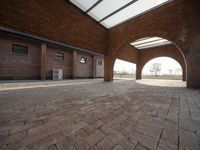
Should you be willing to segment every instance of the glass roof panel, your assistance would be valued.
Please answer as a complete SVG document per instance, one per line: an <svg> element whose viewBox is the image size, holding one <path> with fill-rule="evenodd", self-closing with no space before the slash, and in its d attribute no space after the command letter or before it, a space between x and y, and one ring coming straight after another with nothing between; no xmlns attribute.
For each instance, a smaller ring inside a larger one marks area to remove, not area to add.
<svg viewBox="0 0 200 150"><path fill-rule="evenodd" d="M167 40L163 39L162 40L154 41L141 44L137 45L133 45L136 47L139 47L146 46L154 44L161 44L165 42L167 42Z"/></svg>
<svg viewBox="0 0 200 150"><path fill-rule="evenodd" d="M71 4L72 3L81 9L86 12L93 18L107 28L110 28L130 19L136 17L145 13L149 11L167 3L172 1L174 0L70 0ZM89 12L86 11L88 10Z"/></svg>
<svg viewBox="0 0 200 150"><path fill-rule="evenodd" d="M86 11L98 1L99 0L70 0L71 4L72 3L84 11Z"/></svg>
<svg viewBox="0 0 200 150"><path fill-rule="evenodd" d="M114 15L101 22L101 24L107 27L108 28L112 27L121 23L127 20L142 14L152 9L157 7L158 6L167 2L172 1L170 0L139 0L124 9L120 11ZM102 11L104 11L103 9Z"/></svg>
<svg viewBox="0 0 200 150"><path fill-rule="evenodd" d="M143 50L141 49L153 48L163 46L173 44L169 41L167 41L167 42L155 44L144 46L139 47L136 49Z"/></svg>
<svg viewBox="0 0 200 150"><path fill-rule="evenodd" d="M131 43L130 44L136 48L139 49L143 49L156 47L166 45L171 44L173 43L165 39L157 37L145 37L147 38L142 38L135 41Z"/></svg>
<svg viewBox="0 0 200 150"><path fill-rule="evenodd" d="M162 40L162 38L157 37L154 37L150 38L145 38L144 40L144 38L134 41L136 42L131 43L131 45L136 45L145 43L153 41Z"/></svg>
<svg viewBox="0 0 200 150"><path fill-rule="evenodd" d="M122 7L128 3L132 1L133 0L104 0L100 3L93 9L88 13L89 15L98 21L102 19L108 15L112 13Z"/></svg>

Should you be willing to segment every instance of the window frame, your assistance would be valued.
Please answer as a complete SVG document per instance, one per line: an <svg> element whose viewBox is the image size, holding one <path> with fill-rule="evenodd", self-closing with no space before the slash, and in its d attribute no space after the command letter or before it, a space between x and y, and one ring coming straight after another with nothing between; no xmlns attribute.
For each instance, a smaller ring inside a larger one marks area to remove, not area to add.
<svg viewBox="0 0 200 150"><path fill-rule="evenodd" d="M12 44L11 54L24 56L28 56L29 54L29 47L25 45L19 44L13 43L15 44ZM22 47L26 49L27 53L19 53L15 51L14 52L14 47L17 46Z"/></svg>
<svg viewBox="0 0 200 150"><path fill-rule="evenodd" d="M54 54L54 58L55 60L64 61L65 59L65 53L63 52L55 52ZM60 57L59 54L62 54L63 56L64 57ZM56 55L57 54L59 55Z"/></svg>

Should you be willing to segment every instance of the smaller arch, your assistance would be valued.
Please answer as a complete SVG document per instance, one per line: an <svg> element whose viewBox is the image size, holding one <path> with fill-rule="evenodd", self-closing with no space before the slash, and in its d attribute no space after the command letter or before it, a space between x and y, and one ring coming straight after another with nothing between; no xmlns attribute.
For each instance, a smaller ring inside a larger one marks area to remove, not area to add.
<svg viewBox="0 0 200 150"><path fill-rule="evenodd" d="M168 57L172 58L178 62L181 66L183 71L183 81L186 81L186 69L185 60L180 51L173 45L168 45L166 46L153 48L144 50L145 51L140 51L138 55L138 59L136 73L136 79L141 79L142 77L142 70L145 64L149 61L154 58L161 57Z"/></svg>
<svg viewBox="0 0 200 150"><path fill-rule="evenodd" d="M171 70L172 71L170 75L176 76L174 75L184 76L183 75L183 68L179 62L174 59L170 57L157 57L155 58L154 58L145 63L145 64L142 69L142 77L144 77L144 76L149 74L150 76L150 65L149 67L150 63L152 65L154 60L154 62L158 63L158 60L161 65L161 69L158 75L162 77L161 78L165 77L166 79L166 77L170 79L169 76L169 72L167 71ZM179 72L175 74L172 74L174 73L172 72L176 73L174 71L177 71L177 70L173 70L175 69L182 69L180 70L178 70ZM166 61L168 61L167 63L166 65ZM181 71L181 74L179 74L180 72ZM174 76L173 79L175 79ZM168 65L170 64L171 66ZM155 71L154 74L155 76ZM152 73L151 76L153 75ZM163 66L164 64L164 68ZM147 69L148 67L148 71ZM168 69L170 70L167 70Z"/></svg>

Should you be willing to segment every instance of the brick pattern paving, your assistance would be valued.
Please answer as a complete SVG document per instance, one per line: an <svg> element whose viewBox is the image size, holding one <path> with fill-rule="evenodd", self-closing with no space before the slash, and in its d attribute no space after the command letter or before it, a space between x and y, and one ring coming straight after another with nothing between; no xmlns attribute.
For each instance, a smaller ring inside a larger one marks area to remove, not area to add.
<svg viewBox="0 0 200 150"><path fill-rule="evenodd" d="M172 81L174 87L166 87L146 85L132 81L119 81L111 83L105 83L94 81L96 82L89 84L87 82L83 84L49 87L42 87L26 89L10 90L0 91L0 149L4 150L98 150L189 150L200 150L200 90L185 89L180 82ZM169 81L165 81L165 82L169 85Z"/></svg>

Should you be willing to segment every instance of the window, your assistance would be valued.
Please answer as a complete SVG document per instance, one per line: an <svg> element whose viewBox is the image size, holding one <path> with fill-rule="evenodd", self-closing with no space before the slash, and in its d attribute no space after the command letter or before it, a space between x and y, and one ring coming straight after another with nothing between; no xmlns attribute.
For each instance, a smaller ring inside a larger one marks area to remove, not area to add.
<svg viewBox="0 0 200 150"><path fill-rule="evenodd" d="M97 62L98 66L102 66L103 62L102 64L102 60L98 60Z"/></svg>
<svg viewBox="0 0 200 150"><path fill-rule="evenodd" d="M14 44L12 46L12 53L21 54L28 55L28 48L29 47L20 45Z"/></svg>
<svg viewBox="0 0 200 150"><path fill-rule="evenodd" d="M81 57L80 62L82 64L86 64L87 58L83 57Z"/></svg>
<svg viewBox="0 0 200 150"><path fill-rule="evenodd" d="M55 59L60 60L64 60L64 54L65 53L57 52L55 54Z"/></svg>

